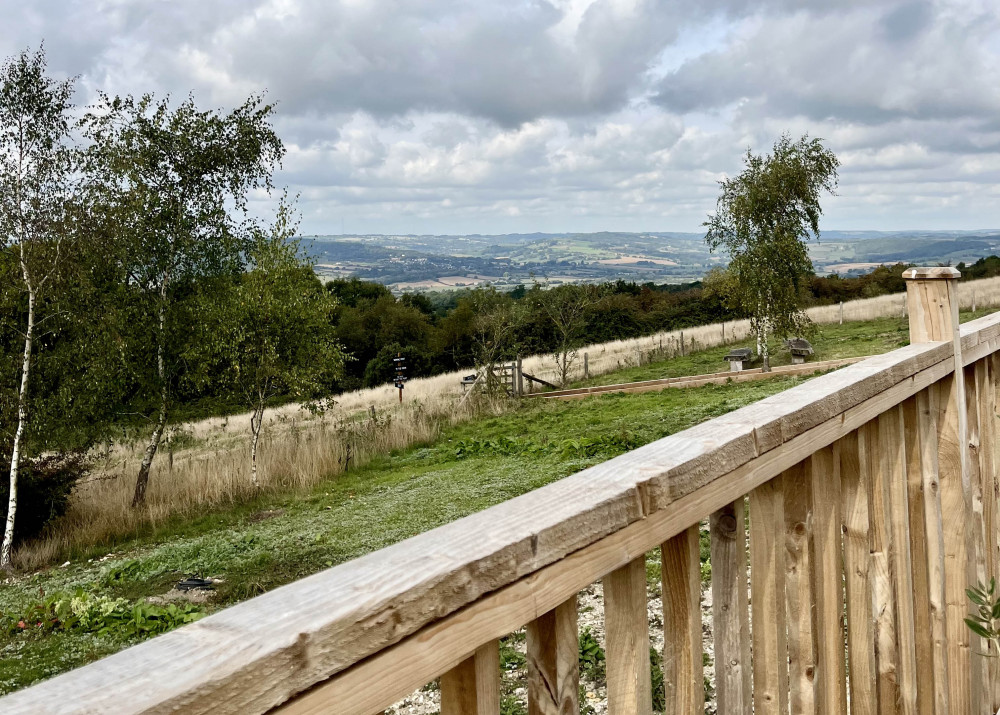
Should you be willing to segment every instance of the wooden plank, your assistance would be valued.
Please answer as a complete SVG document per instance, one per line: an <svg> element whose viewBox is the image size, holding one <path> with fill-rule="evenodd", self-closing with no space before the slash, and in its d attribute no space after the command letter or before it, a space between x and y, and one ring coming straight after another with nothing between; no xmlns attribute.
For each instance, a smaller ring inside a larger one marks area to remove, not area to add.
<svg viewBox="0 0 1000 715"><path fill-rule="evenodd" d="M528 677L528 715L576 715L579 711L578 703L579 691L579 653L577 600L576 595L529 623L526 628L526 654Z"/></svg>
<svg viewBox="0 0 1000 715"><path fill-rule="evenodd" d="M911 397L902 404L903 420L909 536L908 540L911 562L913 614L913 632L915 639L916 689L916 699L918 710L922 715L931 715L935 712L933 636L931 625L930 605L931 601L928 574L928 538L924 517L925 509L923 483L923 471L917 397Z"/></svg>
<svg viewBox="0 0 1000 715"><path fill-rule="evenodd" d="M738 372L722 372L607 385L602 385L539 393L533 396L544 399L580 399L598 394L613 393L639 393L670 388L686 388L703 386L709 384L726 384L732 382L744 382L773 378L771 377L806 375L835 369L862 361L871 356L854 357L796 365L779 366L766 373L759 368L745 370Z"/></svg>
<svg viewBox="0 0 1000 715"><path fill-rule="evenodd" d="M718 712L748 715L752 714L751 689L751 669L746 564L747 564L744 502L741 498L711 514L710 522L716 686Z"/></svg>
<svg viewBox="0 0 1000 715"><path fill-rule="evenodd" d="M701 715L704 711L704 678L701 607L700 531L697 523L664 543L661 548L661 563L664 636L664 651L663 658L665 702L664 712L669 713Z"/></svg>
<svg viewBox="0 0 1000 715"><path fill-rule="evenodd" d="M785 558L785 601L789 679L789 701L791 712L805 715L815 713L815 650L813 616L814 606L812 591L812 507L811 484L801 463L785 471L781 477L784 494Z"/></svg>
<svg viewBox="0 0 1000 715"><path fill-rule="evenodd" d="M786 640L785 612L783 603L785 566L783 491L780 476L756 488L749 495L750 518L751 606L753 657L753 711L767 715L781 715L787 712L789 679Z"/></svg>
<svg viewBox="0 0 1000 715"><path fill-rule="evenodd" d="M827 715L847 712L845 660L845 639L843 629L843 600L840 515L840 444L836 443L818 451L810 457L807 467L811 484L813 501L813 570L816 632L823 634L816 642L816 702L818 711Z"/></svg>
<svg viewBox="0 0 1000 715"><path fill-rule="evenodd" d="M985 374L986 362L980 362L965 366L964 372L966 415L966 442L972 522L971 558L975 572L975 583L986 585L989 581L988 550L986 544L985 506L982 439L980 420L983 410ZM989 661L974 654L973 660L979 661L981 684L978 707L979 711L991 711L992 693L993 686L990 677L991 668ZM990 653L989 641L969 634L973 654Z"/></svg>
<svg viewBox="0 0 1000 715"><path fill-rule="evenodd" d="M441 676L440 684L441 692L441 715L497 715L500 707L500 670L498 641L492 641L477 649L474 654Z"/></svg>
<svg viewBox="0 0 1000 715"><path fill-rule="evenodd" d="M652 711L646 585L645 557L641 556L607 575L603 581L606 637L607 692L609 712L624 715L650 715Z"/></svg>
<svg viewBox="0 0 1000 715"><path fill-rule="evenodd" d="M123 699L145 710L187 708L192 712L261 712L357 663L356 673L310 691L296 707L332 698L365 697L378 702L404 687L416 687L457 663L448 649L407 664L407 681L395 676L380 693L357 692L356 674L373 672L360 662L440 619L552 565L570 554L592 547L583 557L546 573L568 574L550 591L560 599L545 604L548 610L606 572L604 563L620 562L604 539L634 540L648 550L722 506L948 373L953 349L947 344L908 347L825 376L782 393L781 399L727 414L725 434L710 437L707 426L693 447L688 430L487 510L238 605L102 661L2 700L6 712L37 712L50 700L72 704L81 711L114 709ZM490 603L502 603L504 618L489 624L465 624L445 640L486 642L479 632L494 632L508 618L526 616L498 637L541 614L534 605L508 601L507 591ZM112 700L102 684L111 681L122 684ZM749 419L738 432L734 426L742 413ZM393 703L389 700L371 706L370 712ZM412 652L401 648L392 657Z"/></svg>
<svg viewBox="0 0 1000 715"><path fill-rule="evenodd" d="M909 508L902 408L898 406L889 410L879 417L879 439L882 468L880 472L884 496L884 511L890 536L889 541L889 563L896 621L896 673L900 699L898 705L901 712L910 715L917 713L917 673L914 625L914 593L910 547Z"/></svg>
<svg viewBox="0 0 1000 715"><path fill-rule="evenodd" d="M898 713L901 699L899 690L895 627L896 623L891 572L889 563L892 533L889 527L889 517L887 512L884 468L885 463L880 454L881 446L879 436L881 426L877 420L859 432L866 440L867 465L869 469L868 486L869 507L870 581L873 615L876 675L879 709L879 713Z"/></svg>
<svg viewBox="0 0 1000 715"><path fill-rule="evenodd" d="M937 424L938 428L939 476L942 513L945 517L942 530L944 549L946 614L949 674L949 701L951 712L960 713L973 712L973 703L979 703L978 662L971 658L971 640L970 633L963 620L968 611L968 602L964 590L977 579L971 557L974 550L969 543L972 538L971 494L964 437L966 430L964 383L960 371L939 384Z"/></svg>
<svg viewBox="0 0 1000 715"><path fill-rule="evenodd" d="M998 424L1000 424L1000 412L997 405L998 395L997 382L1000 377L1000 354L994 354L984 359L983 392L984 397L981 401L981 449L984 503L984 517L988 573L989 577L1000 580L1000 469ZM989 645L991 657L988 662L991 701L990 706L994 713L1000 706L1000 654L992 641Z"/></svg>
<svg viewBox="0 0 1000 715"><path fill-rule="evenodd" d="M842 518L844 538L845 588L847 600L847 638L849 659L851 711L852 715L874 715L877 711L877 687L871 586L870 581L869 502L872 461L878 457L870 452L871 437L867 434L874 426L866 425L841 439Z"/></svg>
<svg viewBox="0 0 1000 715"><path fill-rule="evenodd" d="M919 441L921 492L923 503L923 524L925 535L923 544L926 554L928 611L933 675L933 705L936 715L949 712L949 658L945 586L944 526L940 493L937 429L938 403L939 391L935 385L920 392L915 395L917 427L915 436Z"/></svg>

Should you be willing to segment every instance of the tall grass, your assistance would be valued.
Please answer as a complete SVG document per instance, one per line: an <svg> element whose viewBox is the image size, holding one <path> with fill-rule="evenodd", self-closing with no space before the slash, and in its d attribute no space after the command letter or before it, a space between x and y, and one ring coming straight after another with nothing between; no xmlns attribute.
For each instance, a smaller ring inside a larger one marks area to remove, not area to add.
<svg viewBox="0 0 1000 715"><path fill-rule="evenodd" d="M308 489L321 481L370 462L374 457L435 439L443 427L490 413L499 414L512 405L502 398L462 399L461 377L475 371L471 368L407 382L404 403L398 403L398 392L390 384L345 394L323 415L312 415L297 405L287 405L268 411L261 450L261 487L251 486L248 444L250 414L203 420L177 428L153 465L146 505L138 510L130 507L135 474L141 457L141 445L120 444L97 457L94 477L76 488L69 511L46 537L20 547L15 558L21 569L37 568L83 548L115 541L178 517L249 502L261 496ZM583 378L583 353L587 353L589 374L595 376L678 355L684 353L750 339L749 322L741 319L580 348L571 370L571 379ZM905 315L905 295L896 294L844 303L844 321L858 321ZM1000 277L959 284L959 298L962 308L1000 305ZM557 365L553 355L536 355L523 359L524 372L557 383ZM840 321L840 305L809 308L806 312L815 323L834 323Z"/></svg>

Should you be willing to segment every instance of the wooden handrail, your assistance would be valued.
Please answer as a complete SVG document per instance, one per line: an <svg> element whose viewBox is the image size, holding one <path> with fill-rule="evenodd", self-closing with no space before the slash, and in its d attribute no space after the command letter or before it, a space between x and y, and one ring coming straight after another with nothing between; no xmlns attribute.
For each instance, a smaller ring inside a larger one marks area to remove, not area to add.
<svg viewBox="0 0 1000 715"><path fill-rule="evenodd" d="M377 712L432 679L459 666L490 642L563 606L587 585L629 566L645 552L676 537L807 459L814 490L825 488L823 464L841 464L841 451L817 454L955 373L956 354L964 366L994 355L1000 347L1000 312L961 326L958 354L953 340L915 344L860 362L638 449L491 508L236 605L197 622L0 700L4 713L87 712L262 712L280 705L288 713ZM832 581L816 592L818 614L831 620L837 612ZM631 576L619 572L615 603L631 603ZM823 538L829 541L833 522L822 522ZM838 465L836 504L854 492L840 493ZM836 692L826 691L826 702L838 702ZM828 662L837 662L831 651L822 652ZM840 558L832 550L822 558Z"/></svg>

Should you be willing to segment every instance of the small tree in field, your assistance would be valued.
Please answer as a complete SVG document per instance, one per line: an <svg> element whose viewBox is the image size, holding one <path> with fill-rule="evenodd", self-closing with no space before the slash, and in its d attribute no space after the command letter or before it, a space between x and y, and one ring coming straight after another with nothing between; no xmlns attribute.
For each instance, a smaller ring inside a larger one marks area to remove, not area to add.
<svg viewBox="0 0 1000 715"><path fill-rule="evenodd" d="M24 51L0 67L0 255L0 261L10 257L5 247L14 245L21 293L26 299L25 322L18 328L24 340L15 401L17 417L10 455L8 504L4 536L0 553L0 568L10 569L17 504L17 482L29 418L29 389L37 331L41 318L38 312L40 300L53 281L63 256L73 167L73 152L68 145L70 100L73 90L73 80L58 82L47 76L44 51Z"/></svg>
<svg viewBox="0 0 1000 715"><path fill-rule="evenodd" d="M151 465L167 424L173 389L184 367L179 357L184 351L191 328L178 318L178 307L185 293L183 287L241 274L251 242L249 225L238 216L245 212L250 190L271 187L271 173L285 150L269 123L273 108L256 95L231 112L200 111L190 97L175 108L166 100L157 101L147 94L139 99L102 97L102 102L85 120L86 133L91 142L89 167L95 184L102 188L100 201L109 222L107 256L122 268L143 323L137 341L147 341L149 392L155 395L154 426L136 479L133 506L144 503Z"/></svg>
<svg viewBox="0 0 1000 715"><path fill-rule="evenodd" d="M578 353L587 325L587 311L597 300L596 289L592 286L565 285L535 292L537 302L552 324L556 341L554 359L560 385L566 385L573 365L578 357Z"/></svg>
<svg viewBox="0 0 1000 715"><path fill-rule="evenodd" d="M316 277L312 264L300 250L289 207L282 202L274 227L270 230L254 229L247 271L222 300L207 296L222 309L213 310L210 305L203 312L217 318L205 322L205 332L193 347L195 351L208 351L217 356L217 362L209 367L205 380L234 391L251 411L250 434L251 476L254 487L258 485L258 451L265 410L277 397L306 400L310 406L316 406L315 398L328 393L333 382L343 375L344 355L336 339L333 317L337 302Z"/></svg>
<svg viewBox="0 0 1000 715"><path fill-rule="evenodd" d="M808 322L798 303L799 282L813 270L805 241L819 236L820 198L824 192L833 193L837 184L839 160L819 139L805 136L794 142L785 134L774 146L771 155L759 156L747 151L744 170L738 176L720 181L721 191L715 212L704 224L707 228L706 240L711 251L721 249L728 253L736 298L748 315L766 371L770 369L768 343L771 337L784 337L801 332Z"/></svg>

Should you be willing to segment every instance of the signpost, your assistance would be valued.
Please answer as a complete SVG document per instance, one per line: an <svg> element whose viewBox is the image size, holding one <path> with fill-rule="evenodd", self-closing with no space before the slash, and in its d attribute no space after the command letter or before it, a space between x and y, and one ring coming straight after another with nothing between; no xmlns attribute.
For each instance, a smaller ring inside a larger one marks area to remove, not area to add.
<svg viewBox="0 0 1000 715"><path fill-rule="evenodd" d="M395 364L395 369L394 386L399 390L399 402L402 403L403 390L408 379L405 374L406 368L405 363L405 359L399 352L396 357L392 359Z"/></svg>

